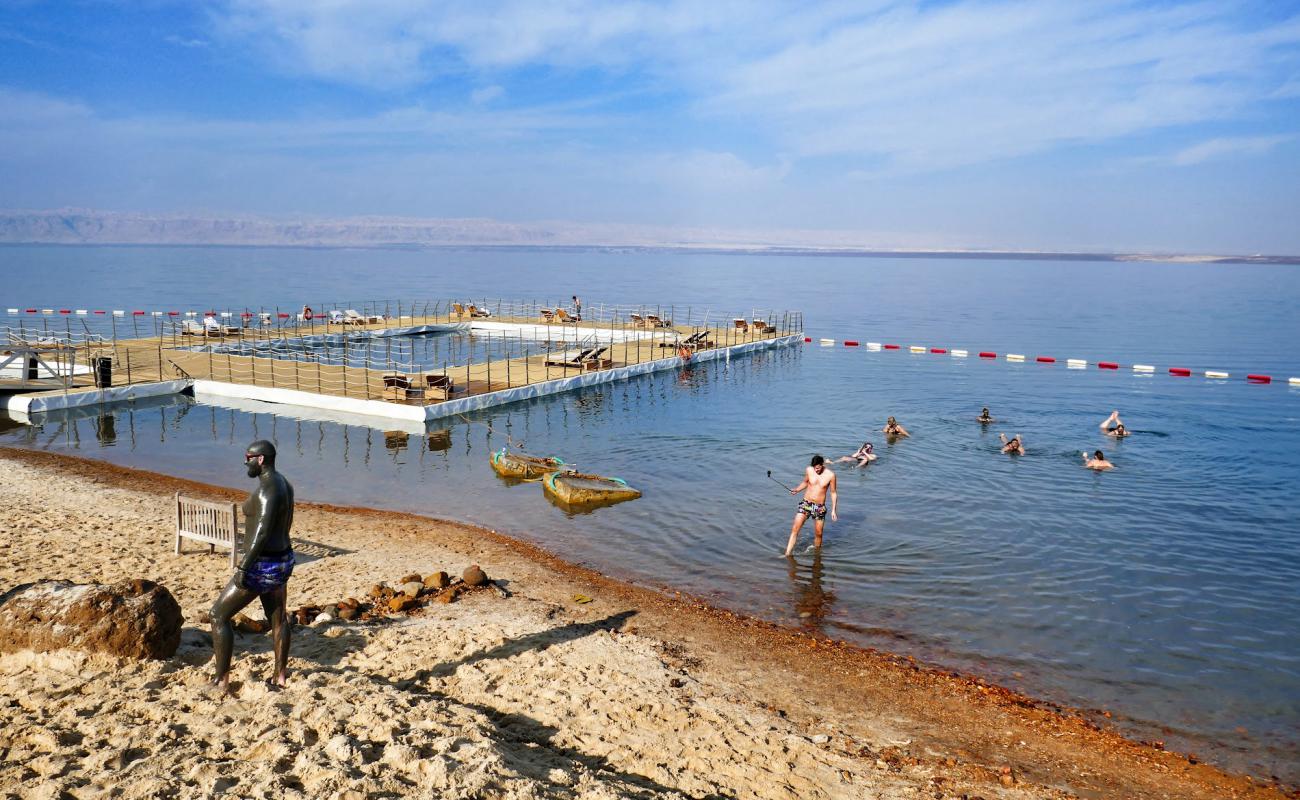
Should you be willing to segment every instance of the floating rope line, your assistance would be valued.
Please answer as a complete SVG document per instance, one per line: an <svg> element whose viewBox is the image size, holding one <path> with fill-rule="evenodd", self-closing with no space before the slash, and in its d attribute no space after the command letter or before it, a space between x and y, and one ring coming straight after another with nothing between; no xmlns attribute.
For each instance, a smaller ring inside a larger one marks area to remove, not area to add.
<svg viewBox="0 0 1300 800"><path fill-rule="evenodd" d="M948 355L953 358L968 358L968 350L910 345L905 349L912 354ZM865 349L870 352L893 351L902 351L902 346L890 343L866 342ZM1262 373L1246 373L1244 380L1252 384L1269 384L1275 382L1274 376ZM1204 370L1199 373L1209 380L1230 380L1230 372L1217 370ZM1158 371L1155 365L1134 363L1128 366L1135 374L1153 374ZM1168 367L1167 374L1174 377L1192 377L1196 371L1182 367ZM1113 361L1095 361L1096 369L1117 371L1122 369L1121 363ZM1086 369L1090 362L1085 359L1070 358L1065 360L1068 369ZM1005 353L1001 355L1007 362L1022 363L1028 360L1025 354ZM1051 356L1039 355L1033 359L1034 363L1052 365L1058 363L1058 359ZM992 351L977 351L978 358L986 360L998 360L999 354ZM1290 377L1284 381L1280 378L1276 379L1277 383L1300 387L1300 377ZM834 347L836 339L820 338L818 342L821 347ZM861 347L858 340L842 340L843 347ZM805 335L804 344L811 344L814 339Z"/></svg>

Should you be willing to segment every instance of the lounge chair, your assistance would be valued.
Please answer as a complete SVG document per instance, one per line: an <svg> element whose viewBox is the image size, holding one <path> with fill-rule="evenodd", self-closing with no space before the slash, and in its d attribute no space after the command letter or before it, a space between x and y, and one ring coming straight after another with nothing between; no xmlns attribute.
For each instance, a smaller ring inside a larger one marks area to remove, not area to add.
<svg viewBox="0 0 1300 800"><path fill-rule="evenodd" d="M765 320L761 319L754 319L751 324L751 328L754 332L763 334L776 332L776 328Z"/></svg>
<svg viewBox="0 0 1300 800"><path fill-rule="evenodd" d="M436 395L441 395L440 399L446 400L450 398L454 391L454 382L450 376L443 374L425 374L425 380L426 384L425 388L428 393Z"/></svg>
<svg viewBox="0 0 1300 800"><path fill-rule="evenodd" d="M478 309L475 305L471 304L466 306L466 310L471 318L483 318L491 316L491 312L485 309Z"/></svg>
<svg viewBox="0 0 1300 800"><path fill-rule="evenodd" d="M459 303L452 303L452 311L454 312L458 319L464 317L466 312L464 306Z"/></svg>
<svg viewBox="0 0 1300 800"><path fill-rule="evenodd" d="M714 347L715 343L708 339L709 331L705 329L697 332L683 339L676 341L664 341L659 343L659 347L664 348L678 348L683 346L695 350Z"/></svg>
<svg viewBox="0 0 1300 800"><path fill-rule="evenodd" d="M382 375L384 387L383 393L384 399L391 402L410 403L423 403L425 392L423 387L413 386L411 377L405 374L395 373Z"/></svg>
<svg viewBox="0 0 1300 800"><path fill-rule="evenodd" d="M612 367L613 360L603 356L610 349L606 346L597 348L591 348L579 351L569 351L556 358L548 359L545 363L550 366L579 368L585 371Z"/></svg>
<svg viewBox="0 0 1300 800"><path fill-rule="evenodd" d="M540 309L540 313L545 323L551 323L554 321L555 313L553 309L542 308L544 309Z"/></svg>
<svg viewBox="0 0 1300 800"><path fill-rule="evenodd" d="M327 311L327 325L344 325L349 324L346 317L341 311L335 309Z"/></svg>
<svg viewBox="0 0 1300 800"><path fill-rule="evenodd" d="M205 327L197 321L192 319L183 319L180 325L180 331L182 335L206 336L207 334Z"/></svg>
<svg viewBox="0 0 1300 800"><path fill-rule="evenodd" d="M211 337L223 337L229 335L237 335L241 332L239 327L221 324L215 317L205 317L202 324L204 335Z"/></svg>
<svg viewBox="0 0 1300 800"><path fill-rule="evenodd" d="M558 307L555 311L555 318L557 322L576 324L577 320L564 309Z"/></svg>
<svg viewBox="0 0 1300 800"><path fill-rule="evenodd" d="M673 324L671 320L665 320L656 315L646 314L645 319L646 327L663 328L672 327Z"/></svg>
<svg viewBox="0 0 1300 800"><path fill-rule="evenodd" d="M741 318L735 318L733 321L734 328L738 330L744 331L748 331L749 327L748 323L745 319Z"/></svg>
<svg viewBox="0 0 1300 800"><path fill-rule="evenodd" d="M642 315L635 313L629 313L629 319L633 327L645 327L646 323L645 319Z"/></svg>
<svg viewBox="0 0 1300 800"><path fill-rule="evenodd" d="M379 315L363 315L353 309L345 309L344 312L346 324L361 325L383 322L383 317Z"/></svg>

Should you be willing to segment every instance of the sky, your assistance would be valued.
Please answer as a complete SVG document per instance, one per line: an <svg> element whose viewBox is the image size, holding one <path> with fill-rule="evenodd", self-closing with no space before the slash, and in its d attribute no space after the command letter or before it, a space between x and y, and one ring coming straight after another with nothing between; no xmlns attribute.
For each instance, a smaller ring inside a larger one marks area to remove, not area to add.
<svg viewBox="0 0 1300 800"><path fill-rule="evenodd" d="M294 219L367 216L552 221L760 231L846 231L871 246L1228 253L1300 254L1300 2L1123 2L1116 0L1009 2L827 2L450 0L238 0L37 2L0 0L0 209L65 208Z"/></svg>

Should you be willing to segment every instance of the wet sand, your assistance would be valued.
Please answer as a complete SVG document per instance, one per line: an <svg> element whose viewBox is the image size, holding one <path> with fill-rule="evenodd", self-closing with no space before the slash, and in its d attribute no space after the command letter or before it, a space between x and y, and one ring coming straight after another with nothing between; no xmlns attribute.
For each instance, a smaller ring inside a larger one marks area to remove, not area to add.
<svg viewBox="0 0 1300 800"><path fill-rule="evenodd" d="M1282 798L1299 794L1128 739L1077 715L973 678L717 610L691 597L670 596L619 582L488 530L406 514L298 502L294 536L339 552L300 564L290 584L291 607L361 598L374 583L477 563L509 589L508 599L487 591L384 620L294 628L289 687L275 692L260 683L270 672L270 637L241 633L236 641L232 698L213 699L200 692L210 669L211 639L200 619L229 575L228 556L191 545L183 556L172 554L173 492L240 501L246 493L58 455L0 448L0 484L7 501L0 515L0 590L43 577L105 583L130 578L154 579L172 590L187 617L181 648L169 661L137 663L68 651L0 654L0 789L22 797L153 796L327 797L402 796L481 797L1066 798Z"/></svg>

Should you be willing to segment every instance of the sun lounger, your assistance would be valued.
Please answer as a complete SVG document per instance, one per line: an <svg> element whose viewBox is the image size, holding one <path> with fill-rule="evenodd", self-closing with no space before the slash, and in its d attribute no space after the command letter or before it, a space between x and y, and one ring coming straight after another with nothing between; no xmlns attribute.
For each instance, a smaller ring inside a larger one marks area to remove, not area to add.
<svg viewBox="0 0 1300 800"><path fill-rule="evenodd" d="M733 321L734 328L738 330L748 331L748 324L746 320L742 318L735 318Z"/></svg>
<svg viewBox="0 0 1300 800"><path fill-rule="evenodd" d="M206 335L218 337L230 335L238 335L241 329L235 326L221 324L215 317L205 317L203 321L203 325Z"/></svg>
<svg viewBox="0 0 1300 800"><path fill-rule="evenodd" d="M706 329L697 332L683 339L676 341L664 341L659 343L659 347L664 348L676 348L684 346L694 350L705 348L711 348L716 345L713 341L708 339L709 331Z"/></svg>
<svg viewBox="0 0 1300 800"><path fill-rule="evenodd" d="M450 376L442 374L425 374L426 392L430 395L443 400L449 399L454 391L454 382Z"/></svg>
<svg viewBox="0 0 1300 800"><path fill-rule="evenodd" d="M758 333L774 333L776 330L775 326L768 324L767 320L759 319L753 319L751 325L751 329Z"/></svg>
<svg viewBox="0 0 1300 800"><path fill-rule="evenodd" d="M206 330L202 324L195 320L189 319L181 320L180 329L181 335L207 336Z"/></svg>
<svg viewBox="0 0 1300 800"><path fill-rule="evenodd" d="M353 309L345 309L344 313L346 324L361 325L383 322L383 317L379 315L363 315Z"/></svg>
<svg viewBox="0 0 1300 800"><path fill-rule="evenodd" d="M562 323L569 323L576 324L577 320L564 309L558 307L555 311L555 320Z"/></svg>
<svg viewBox="0 0 1300 800"><path fill-rule="evenodd" d="M645 327L646 321L642 315L635 313L629 313L629 319L633 327Z"/></svg>
<svg viewBox="0 0 1300 800"><path fill-rule="evenodd" d="M540 313L545 323L550 323L554 322L555 312L553 309L542 308Z"/></svg>
<svg viewBox="0 0 1300 800"><path fill-rule="evenodd" d="M612 367L613 359L604 357L609 348L604 346L597 348L590 348L579 351L568 351L544 362L550 366L569 368L577 368L587 371Z"/></svg>
<svg viewBox="0 0 1300 800"><path fill-rule="evenodd" d="M326 312L327 320L326 319L327 325L344 325L348 324L347 319L341 311L335 309Z"/></svg>
<svg viewBox="0 0 1300 800"><path fill-rule="evenodd" d="M645 323L647 327L662 328L671 327L673 323L671 320L665 320L656 315L648 315L645 316Z"/></svg>
<svg viewBox="0 0 1300 800"><path fill-rule="evenodd" d="M491 315L490 311L483 309L479 309L474 305L471 304L466 306L466 310L471 318L481 318L490 317Z"/></svg>

